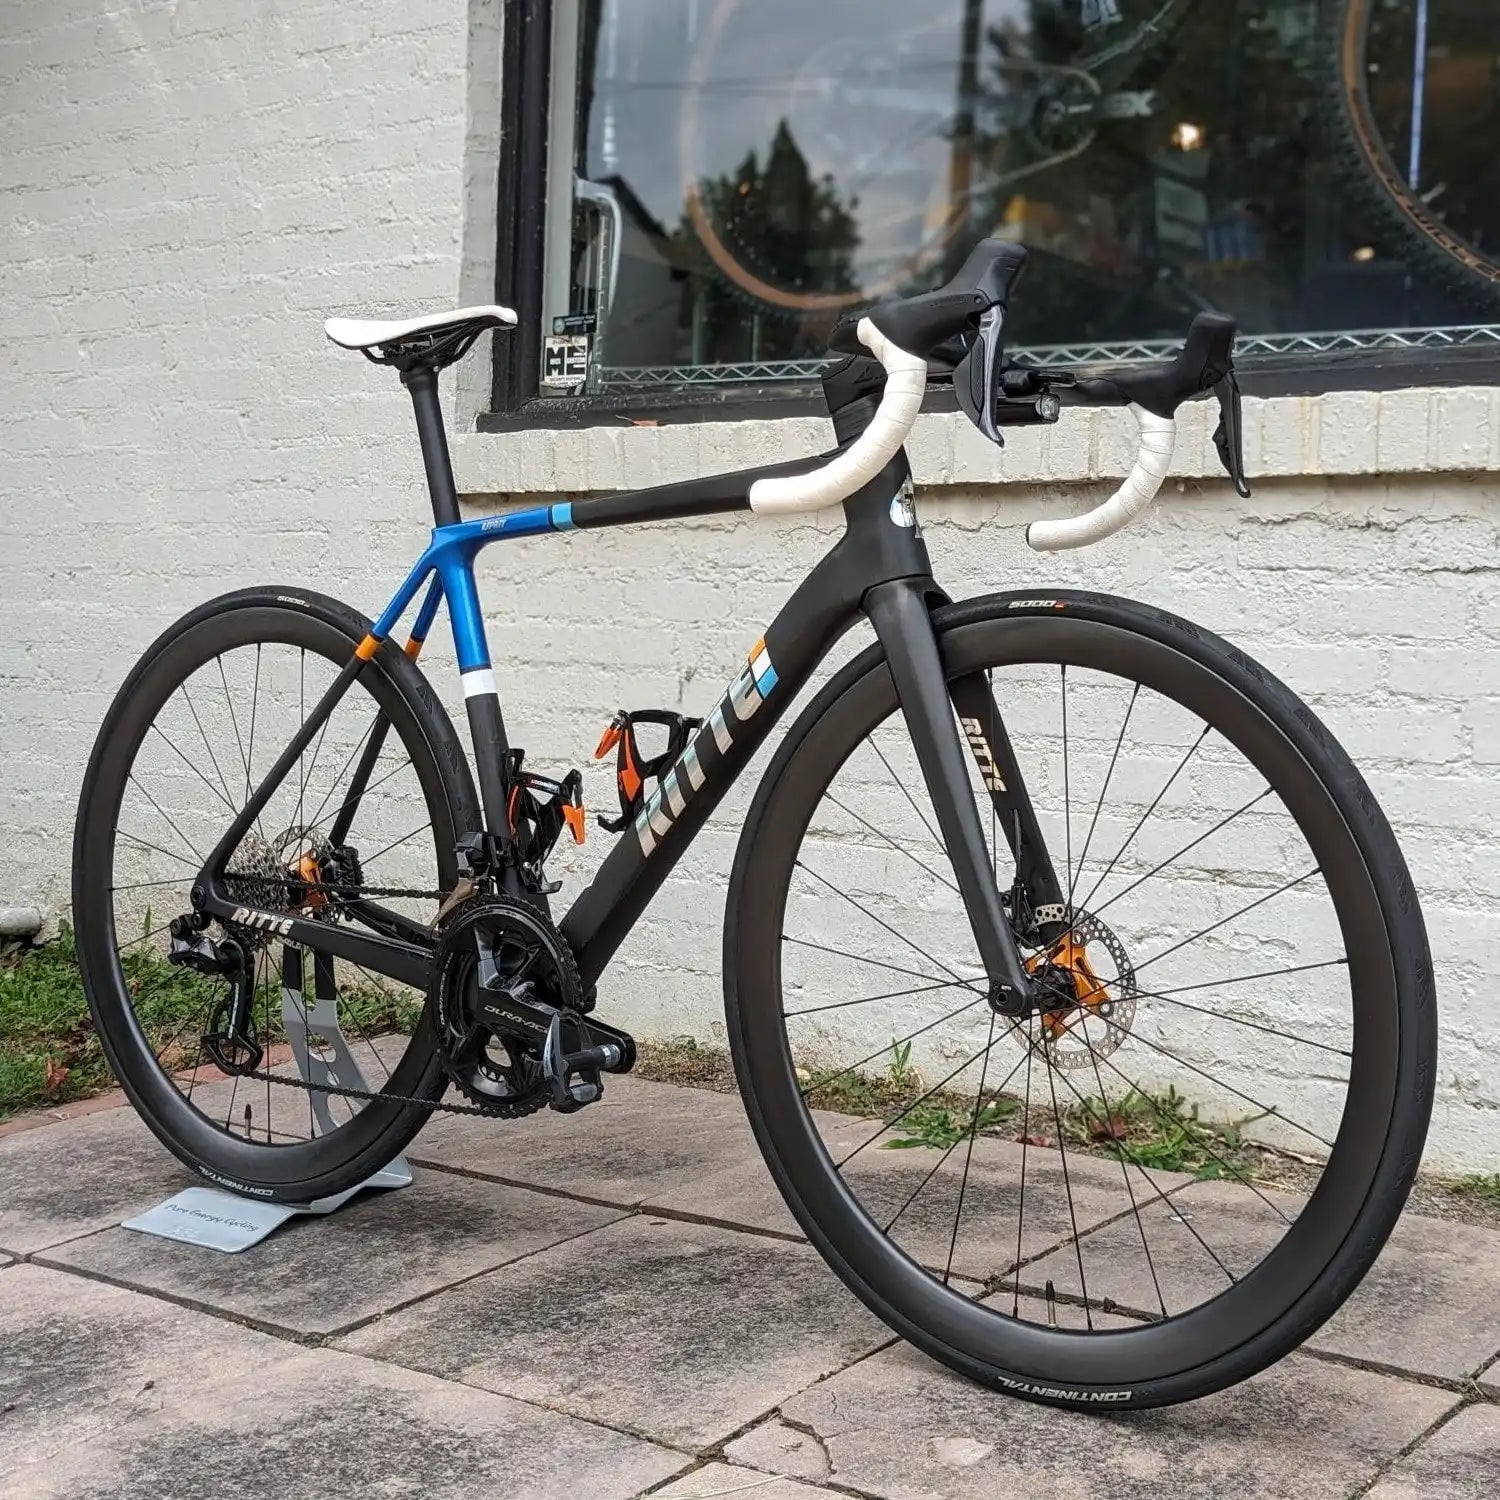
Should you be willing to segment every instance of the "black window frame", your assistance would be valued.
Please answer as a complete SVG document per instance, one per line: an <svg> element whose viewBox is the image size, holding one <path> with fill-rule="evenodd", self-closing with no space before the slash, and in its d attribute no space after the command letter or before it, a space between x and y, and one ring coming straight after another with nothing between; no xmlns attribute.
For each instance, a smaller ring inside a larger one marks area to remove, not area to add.
<svg viewBox="0 0 1500 1500"><path fill-rule="evenodd" d="M497 300L517 310L516 329L495 340L491 408L476 419L479 431L617 426L623 421L662 423L767 419L824 414L820 382L783 380L702 389L562 395L544 394L540 388L541 320L545 269L551 81L553 0L503 0L497 227ZM1500 385L1500 344L1238 355L1241 386L1247 395L1266 397L1385 391L1409 388ZM924 411L958 410L951 388L938 384L929 389Z"/></svg>

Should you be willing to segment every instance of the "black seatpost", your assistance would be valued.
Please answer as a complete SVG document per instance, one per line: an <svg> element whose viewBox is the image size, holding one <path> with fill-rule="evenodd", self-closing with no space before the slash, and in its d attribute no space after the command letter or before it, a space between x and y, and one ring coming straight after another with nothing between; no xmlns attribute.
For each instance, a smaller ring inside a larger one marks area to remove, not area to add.
<svg viewBox="0 0 1500 1500"><path fill-rule="evenodd" d="M461 520L438 392L437 374L432 367L422 362L401 371L401 380L411 394L435 521L439 527L454 524Z"/></svg>

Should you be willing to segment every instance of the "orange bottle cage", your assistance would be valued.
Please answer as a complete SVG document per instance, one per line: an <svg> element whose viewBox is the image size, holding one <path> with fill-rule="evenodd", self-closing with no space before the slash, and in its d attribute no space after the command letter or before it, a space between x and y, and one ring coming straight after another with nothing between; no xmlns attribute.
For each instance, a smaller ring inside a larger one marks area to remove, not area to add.
<svg viewBox="0 0 1500 1500"><path fill-rule="evenodd" d="M660 779L682 754L701 720L664 710L627 711L621 708L613 717L604 730L594 756L595 760L604 758L612 748L616 751L616 780L621 812L617 820L599 816L600 825L610 832L620 832L633 821L644 804L647 780ZM665 728L667 735L665 748L657 755L646 757L640 753L636 732L638 723Z"/></svg>

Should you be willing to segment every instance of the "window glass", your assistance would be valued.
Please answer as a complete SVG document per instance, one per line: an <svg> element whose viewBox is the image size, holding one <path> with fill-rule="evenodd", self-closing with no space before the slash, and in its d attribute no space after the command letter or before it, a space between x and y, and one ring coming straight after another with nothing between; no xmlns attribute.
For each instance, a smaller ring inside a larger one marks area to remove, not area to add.
<svg viewBox="0 0 1500 1500"><path fill-rule="evenodd" d="M1500 272L1500 9L1493 0L866 0L580 0L569 314L552 328L588 344L589 387L619 389L807 378L823 360L832 321L872 300L940 285L979 237L995 235L1027 243L1032 262L1010 322L1013 340L1056 359L1125 357L1179 336L1197 309L1230 309L1253 339L1245 352L1494 340Z"/></svg>

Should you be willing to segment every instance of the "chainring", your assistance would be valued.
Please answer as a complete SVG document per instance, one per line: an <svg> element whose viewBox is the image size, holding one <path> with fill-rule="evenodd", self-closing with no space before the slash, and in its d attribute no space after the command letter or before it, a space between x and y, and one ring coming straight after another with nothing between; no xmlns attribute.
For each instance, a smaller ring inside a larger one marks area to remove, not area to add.
<svg viewBox="0 0 1500 1500"><path fill-rule="evenodd" d="M581 1013L584 1009L583 988L574 957L565 940L542 911L525 900L497 895L476 895L456 906L443 921L427 1000L447 1078L480 1113L511 1119L534 1113L548 1104L552 1095L541 1066L541 1045L534 1036L502 1034L478 1019L480 955L482 945L491 951L500 981L507 987L525 987L546 1004Z"/></svg>

